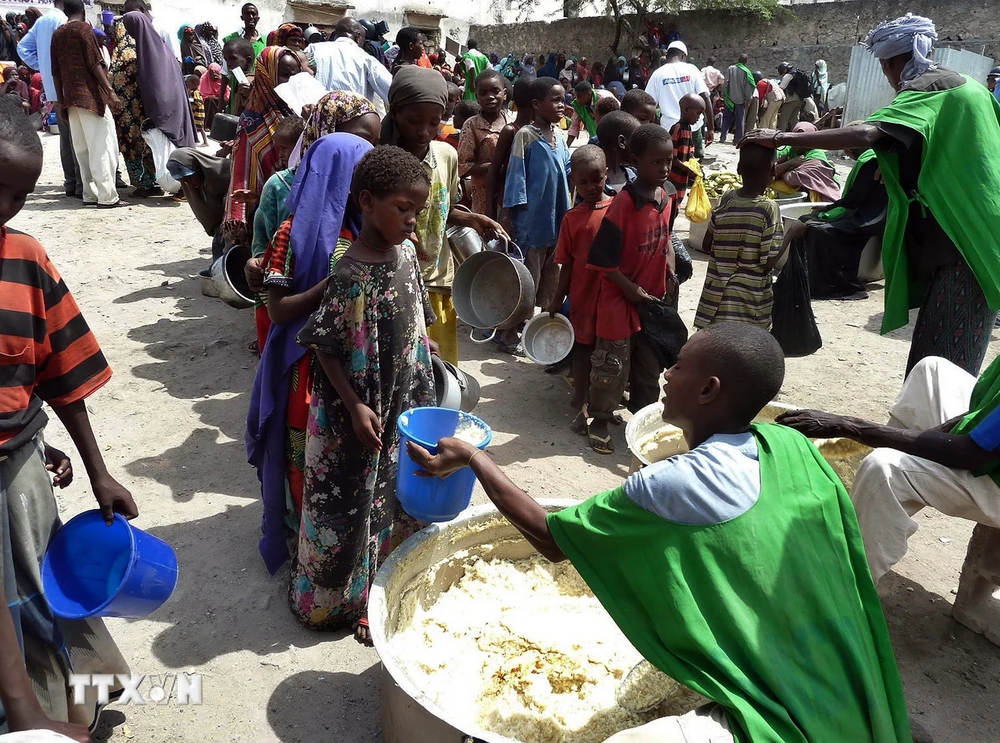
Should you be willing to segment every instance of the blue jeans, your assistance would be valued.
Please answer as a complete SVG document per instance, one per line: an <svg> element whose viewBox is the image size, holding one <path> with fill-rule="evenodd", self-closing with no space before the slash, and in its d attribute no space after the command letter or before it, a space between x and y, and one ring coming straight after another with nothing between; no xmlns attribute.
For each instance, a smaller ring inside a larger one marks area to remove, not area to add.
<svg viewBox="0 0 1000 743"><path fill-rule="evenodd" d="M736 104L733 110L726 108L723 111L723 123L720 141L725 142L728 132L733 126L735 116L734 143L738 143L744 136L745 115L746 103Z"/></svg>

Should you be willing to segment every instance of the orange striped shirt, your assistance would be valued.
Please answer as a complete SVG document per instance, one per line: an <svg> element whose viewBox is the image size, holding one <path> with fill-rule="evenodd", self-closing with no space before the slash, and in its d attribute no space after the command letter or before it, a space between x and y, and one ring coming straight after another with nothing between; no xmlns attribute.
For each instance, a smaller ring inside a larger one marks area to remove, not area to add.
<svg viewBox="0 0 1000 743"><path fill-rule="evenodd" d="M28 235L0 227L0 453L16 450L43 428L47 420L42 408L43 401L57 407L82 400L106 383L111 377L111 369L71 294L41 245Z"/></svg>

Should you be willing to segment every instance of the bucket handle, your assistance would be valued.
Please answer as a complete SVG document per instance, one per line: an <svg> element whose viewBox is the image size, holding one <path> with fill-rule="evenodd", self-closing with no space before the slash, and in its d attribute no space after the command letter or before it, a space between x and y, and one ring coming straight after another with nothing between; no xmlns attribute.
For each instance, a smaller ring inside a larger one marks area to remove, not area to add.
<svg viewBox="0 0 1000 743"><path fill-rule="evenodd" d="M524 252L516 243L501 236L501 240L502 238L506 244L506 251L509 255L510 251L510 248L514 248L517 252L517 258L522 264L525 260L525 256Z"/></svg>
<svg viewBox="0 0 1000 743"><path fill-rule="evenodd" d="M489 336L482 339L477 339L475 336L475 327L470 332L470 340L477 344L483 344L494 340L495 336L497 332L497 328L494 328Z"/></svg>

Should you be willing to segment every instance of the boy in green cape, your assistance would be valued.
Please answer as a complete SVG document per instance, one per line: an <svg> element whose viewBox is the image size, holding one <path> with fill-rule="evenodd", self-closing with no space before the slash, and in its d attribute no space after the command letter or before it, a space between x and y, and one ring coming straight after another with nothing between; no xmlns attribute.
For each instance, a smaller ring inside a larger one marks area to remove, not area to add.
<svg viewBox="0 0 1000 743"><path fill-rule="evenodd" d="M920 307L907 365L907 375L921 359L932 355L945 358L976 376L984 359L1000 302L1000 236L995 229L1000 217L1000 104L985 87L962 75L937 66L929 57L937 34L931 20L909 14L871 30L865 43L880 61L885 75L898 94L890 105L874 113L865 125L797 134L758 129L743 141L777 147L788 145L798 148L875 150L890 202L882 247L886 286L883 334L907 325L909 309Z"/></svg>
<svg viewBox="0 0 1000 743"><path fill-rule="evenodd" d="M655 667L716 703L676 718L665 718L619 735L630 741L661 741L680 729L691 743L732 740L742 743L804 743L811 741L910 743L911 738L902 688L881 607L869 573L853 508L840 481L807 438L783 426L750 423L780 389L785 374L782 350L768 332L746 324L720 323L696 334L682 349L677 364L667 372L663 419L681 428L691 451L650 466L630 476L623 486L552 514L515 486L485 453L452 437L439 441L437 455L411 444L408 453L428 475L443 476L470 465L496 506L540 553L552 561L570 560L631 642Z"/></svg>

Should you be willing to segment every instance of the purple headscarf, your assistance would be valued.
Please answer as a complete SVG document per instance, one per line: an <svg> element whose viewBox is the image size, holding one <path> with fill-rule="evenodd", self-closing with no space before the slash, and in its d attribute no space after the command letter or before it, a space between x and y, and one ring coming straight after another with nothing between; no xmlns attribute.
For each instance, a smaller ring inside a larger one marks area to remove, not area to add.
<svg viewBox="0 0 1000 743"><path fill-rule="evenodd" d="M135 42L140 94L146 115L177 147L196 147L194 123L186 88L177 59L156 31L149 16L139 11L132 11L123 15L124 26Z"/></svg>
<svg viewBox="0 0 1000 743"><path fill-rule="evenodd" d="M295 295L308 290L329 276L331 260L341 229L348 227L356 233L360 232L360 220L357 214L346 214L354 167L372 147L367 141L349 133L333 133L320 138L310 146L296 173L295 182L285 204L294 217L290 238L295 268L291 290ZM295 339L309 317L305 316L283 325L272 323L261 356L250 399L246 433L247 460L257 468L263 498L262 536L259 543L259 550L270 573L274 574L288 558L283 528L286 506L285 484L286 416L292 369L307 351Z"/></svg>

